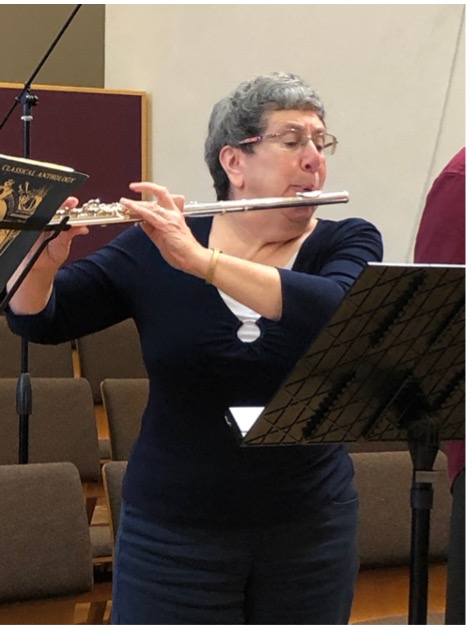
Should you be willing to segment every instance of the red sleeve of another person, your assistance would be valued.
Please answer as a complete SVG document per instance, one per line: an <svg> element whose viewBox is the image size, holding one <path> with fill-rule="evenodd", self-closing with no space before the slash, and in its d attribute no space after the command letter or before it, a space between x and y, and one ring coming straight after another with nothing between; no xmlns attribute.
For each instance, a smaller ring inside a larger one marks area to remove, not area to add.
<svg viewBox="0 0 472 632"><path fill-rule="evenodd" d="M465 264L465 201L466 197L465 156L465 148L462 148L452 159L435 180L427 197L426 204L421 219L415 243L414 258L415 263ZM465 466L465 441L451 441L446 444L446 451L448 458L448 467L450 479L454 481L457 475Z"/></svg>

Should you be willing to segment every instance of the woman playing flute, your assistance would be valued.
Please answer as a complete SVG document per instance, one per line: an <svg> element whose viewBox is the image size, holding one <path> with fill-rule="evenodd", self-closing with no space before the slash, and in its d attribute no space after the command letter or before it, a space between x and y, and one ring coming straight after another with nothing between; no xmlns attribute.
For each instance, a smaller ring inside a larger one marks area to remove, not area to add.
<svg viewBox="0 0 472 632"><path fill-rule="evenodd" d="M218 215L205 218L184 218L184 199L153 183L133 183L130 189L147 195L148 201L120 200L143 220L85 259L63 267L72 238L88 229L75 227L52 241L12 300L8 317L11 329L35 342L55 343L83 336L132 317L136 321L149 378L149 397L140 432L128 462L114 564L112 622L120 624L348 624L358 563L356 547L357 501L351 460L342 445L240 448L224 418L231 406L264 406L315 336L321 331L367 262L382 260L381 238L375 226L359 218L336 221L316 218L314 206ZM324 188L328 157L338 142L326 128L325 110L316 92L294 74L275 73L245 81L213 107L204 151L218 200L294 195Z"/></svg>

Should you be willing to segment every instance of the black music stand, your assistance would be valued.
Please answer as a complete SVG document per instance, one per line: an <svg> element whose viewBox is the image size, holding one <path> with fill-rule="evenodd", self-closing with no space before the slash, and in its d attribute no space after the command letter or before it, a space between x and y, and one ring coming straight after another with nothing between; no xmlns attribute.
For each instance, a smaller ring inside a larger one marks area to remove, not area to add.
<svg viewBox="0 0 472 632"><path fill-rule="evenodd" d="M427 624L429 521L433 494L434 464L440 440L464 439L465 401L465 266L372 264L368 264L339 307L329 323L310 346L274 396L241 440L241 446L307 445L365 440L407 442L413 462L413 478L411 492L412 521L410 575L409 624ZM227 417L228 424L235 421L234 410Z"/></svg>
<svg viewBox="0 0 472 632"><path fill-rule="evenodd" d="M8 247L16 246L8 252L6 247L0 257L0 305L0 315L2 314L21 285L29 272L41 254L50 242L58 236L61 231L70 229L67 215L57 225L52 228L51 233L39 246L10 289L6 290L7 281L19 266L31 247L55 212L55 208L53 207L31 225L27 222L0 222L0 226L8 224L8 229L5 229L6 241L3 245L8 241ZM22 371L18 381L17 392L17 409L19 416L19 463L23 464L28 463L29 451L29 417L31 413L31 382L29 373ZM22 231L26 231L28 238L21 241L19 246L14 240ZM8 237L11 232L13 238L10 243Z"/></svg>

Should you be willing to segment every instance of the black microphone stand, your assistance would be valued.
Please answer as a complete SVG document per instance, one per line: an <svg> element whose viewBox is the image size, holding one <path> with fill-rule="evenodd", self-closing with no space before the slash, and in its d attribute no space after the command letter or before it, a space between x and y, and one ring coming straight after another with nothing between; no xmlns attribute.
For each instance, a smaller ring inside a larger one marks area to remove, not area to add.
<svg viewBox="0 0 472 632"><path fill-rule="evenodd" d="M16 406L19 417L19 464L28 464L29 456L29 417L32 412L32 399L31 378L29 373L28 348L28 342L27 338L22 338L21 349L21 372L18 380L16 396ZM31 84L65 32L82 5L76 5L72 13L60 31L21 92L0 126L0 131L13 112L16 106L21 102L23 109L21 119L23 123L23 158L31 158L31 138L32 108L38 103L38 98L31 93ZM43 242L8 294L0 305L0 312L3 310L19 287L35 262L51 240L58 236L59 232L64 229L68 218L64 218L56 231Z"/></svg>

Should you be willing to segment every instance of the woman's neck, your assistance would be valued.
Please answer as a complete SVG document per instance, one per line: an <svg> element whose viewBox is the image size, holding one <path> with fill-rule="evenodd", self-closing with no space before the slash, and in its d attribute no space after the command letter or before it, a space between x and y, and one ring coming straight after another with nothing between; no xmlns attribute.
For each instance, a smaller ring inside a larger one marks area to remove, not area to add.
<svg viewBox="0 0 472 632"><path fill-rule="evenodd" d="M246 259L274 265L282 265L292 257L299 249L303 242L314 229L317 223L316 219L309 217L304 221L295 221L284 215L278 210L272 210L222 214L214 216L210 233L209 246L220 248L223 252Z"/></svg>

